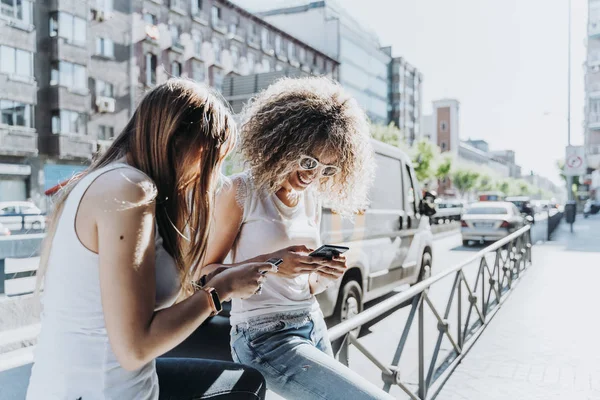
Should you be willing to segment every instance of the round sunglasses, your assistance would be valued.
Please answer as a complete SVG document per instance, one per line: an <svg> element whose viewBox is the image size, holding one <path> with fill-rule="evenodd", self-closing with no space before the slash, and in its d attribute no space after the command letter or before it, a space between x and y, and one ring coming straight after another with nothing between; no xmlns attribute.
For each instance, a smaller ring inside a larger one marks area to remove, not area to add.
<svg viewBox="0 0 600 400"><path fill-rule="evenodd" d="M335 175L340 171L339 167L332 165L326 165L321 163L316 159L310 156L304 155L300 157L299 164L300 168L307 171L314 170L321 166L320 174L324 177L331 177Z"/></svg>

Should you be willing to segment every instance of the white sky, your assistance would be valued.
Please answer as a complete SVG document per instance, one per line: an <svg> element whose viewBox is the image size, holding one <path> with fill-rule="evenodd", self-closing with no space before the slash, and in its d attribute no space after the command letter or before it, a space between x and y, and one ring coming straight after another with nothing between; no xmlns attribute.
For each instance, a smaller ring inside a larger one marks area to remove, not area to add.
<svg viewBox="0 0 600 400"><path fill-rule="evenodd" d="M394 56L402 56L424 73L423 98L424 111L429 114L432 100L443 98L457 98L460 102L460 135L462 139L475 138L487 140L492 149L514 149L525 174L532 170L560 184L555 165L556 160L564 156L564 147L567 143L567 44L568 0L338 0L357 20L377 33L383 46L392 45ZM572 0L572 46L571 131L573 144L583 144L584 82L585 43L587 32L587 0ZM274 0L236 0L239 5L270 3Z"/></svg>
<svg viewBox="0 0 600 400"><path fill-rule="evenodd" d="M339 0L353 16L379 34L382 45L392 45L394 56L403 56L424 73L423 99L424 111L430 113L432 100L447 97L457 98L461 103L460 118L460 138L480 138L488 141L492 149L510 148L516 151L518 163L522 165L526 174L530 169L559 183L555 160L563 157L564 147L567 143L567 86L568 0ZM584 92L584 65L586 54L587 0L572 0L572 49L571 132L573 144L583 144Z"/></svg>

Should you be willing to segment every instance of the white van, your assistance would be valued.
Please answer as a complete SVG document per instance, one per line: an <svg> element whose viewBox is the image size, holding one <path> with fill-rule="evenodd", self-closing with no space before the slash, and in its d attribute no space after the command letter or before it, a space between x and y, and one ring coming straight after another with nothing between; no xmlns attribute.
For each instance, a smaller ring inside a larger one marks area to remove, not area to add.
<svg viewBox="0 0 600 400"><path fill-rule="evenodd" d="M354 221L346 220L326 209L323 210L321 229L322 243L347 246L351 249L345 253L348 269L343 278L334 286L317 296L325 317L331 317L330 322L334 324L351 317L362 311L364 303L389 293L395 288L404 284L414 284L430 275L432 262L432 235L428 217L435 213L435 209L422 199L421 191L408 156L398 148L373 140L377 167L374 184L370 193L370 205L362 214L355 217Z"/></svg>
<svg viewBox="0 0 600 400"><path fill-rule="evenodd" d="M7 228L12 231L29 230L44 230L46 227L46 219L39 208L30 202L24 201L10 201L6 202L0 202L0 222Z"/></svg>

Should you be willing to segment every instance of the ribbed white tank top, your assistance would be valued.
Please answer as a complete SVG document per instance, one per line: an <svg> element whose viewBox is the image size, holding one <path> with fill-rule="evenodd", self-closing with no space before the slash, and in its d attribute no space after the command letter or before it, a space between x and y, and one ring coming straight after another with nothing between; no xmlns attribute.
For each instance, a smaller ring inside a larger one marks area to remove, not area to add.
<svg viewBox="0 0 600 400"><path fill-rule="evenodd" d="M54 237L41 299L43 308L41 319L41 331L35 351L35 359L26 400L52 400L141 399L158 399L159 390L154 360L136 371L127 371L120 366L111 348L106 329L100 291L98 255L83 246L76 234L75 227L75 217L82 197L87 189L97 177L106 172L118 168L134 168L126 164L115 163L90 173L78 182L67 199ZM180 287L178 275L173 259L163 248L161 238L156 229L156 310L170 306L174 303Z"/></svg>

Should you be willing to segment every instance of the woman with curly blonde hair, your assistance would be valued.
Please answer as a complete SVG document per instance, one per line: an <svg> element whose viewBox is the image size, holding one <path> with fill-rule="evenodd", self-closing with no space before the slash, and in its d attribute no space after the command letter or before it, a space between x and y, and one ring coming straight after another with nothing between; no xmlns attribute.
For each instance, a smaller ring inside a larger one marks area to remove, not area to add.
<svg viewBox="0 0 600 400"><path fill-rule="evenodd" d="M231 315L231 339L232 357L238 362L251 364L265 375L268 388L289 399L378 399L390 397L334 359L323 316L315 296L342 277L346 269L345 259L341 255L330 260L307 255L320 244L320 222L322 201L339 214L350 216L365 206L367 190L373 175L373 158L367 122L364 113L353 98L349 97L338 84L326 78L309 78L280 80L258 95L244 110L241 128L241 151L247 167L246 172L233 177L232 184L225 187L218 196L215 209L215 217L207 251L205 271L218 271L232 266L222 264L231 251L233 266L246 262L265 262L274 258L283 260L277 273L269 275L255 295L244 300L233 299Z"/></svg>

